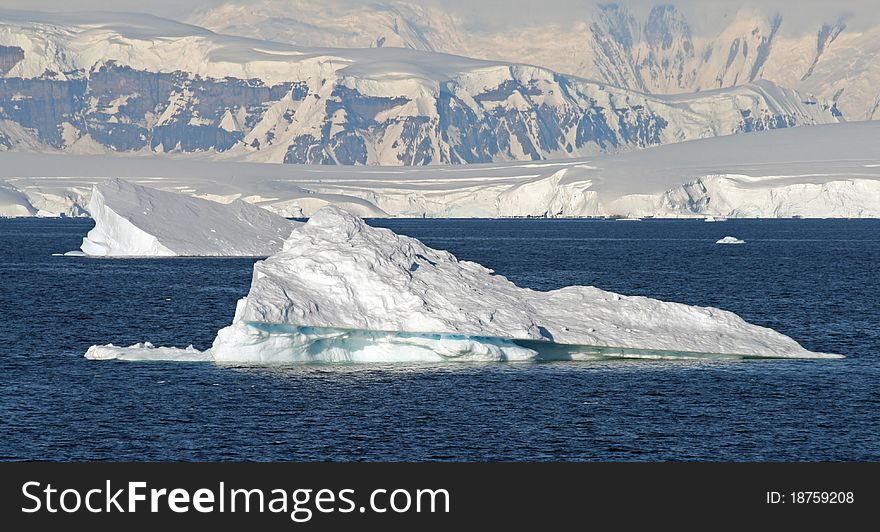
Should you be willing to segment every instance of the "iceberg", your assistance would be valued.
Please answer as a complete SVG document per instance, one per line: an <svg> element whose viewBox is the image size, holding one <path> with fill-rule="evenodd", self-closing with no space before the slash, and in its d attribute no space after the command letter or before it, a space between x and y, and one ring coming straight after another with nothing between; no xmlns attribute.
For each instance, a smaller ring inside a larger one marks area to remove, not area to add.
<svg viewBox="0 0 880 532"><path fill-rule="evenodd" d="M716 241L716 244L745 244L745 241L732 236L726 236Z"/></svg>
<svg viewBox="0 0 880 532"><path fill-rule="evenodd" d="M140 361L158 360L194 362L206 361L210 360L210 354L196 349L191 345L184 349L163 347L157 347L149 342L143 342L127 347L119 347L109 344L102 346L92 346L86 351L85 358L93 360L117 360Z"/></svg>
<svg viewBox="0 0 880 532"><path fill-rule="evenodd" d="M96 224L83 240L80 254L96 257L236 256L268 256L282 248L283 242L297 223L240 200L224 204L180 194L148 188L119 179L110 179L93 187L88 209Z"/></svg>
<svg viewBox="0 0 880 532"><path fill-rule="evenodd" d="M4 218L23 217L33 216L37 215L38 210L33 207L25 194L12 187L0 182L0 217Z"/></svg>
<svg viewBox="0 0 880 532"><path fill-rule="evenodd" d="M446 251L432 249L415 239L371 226L344 210L329 205L291 232L281 251L255 264L250 293L238 302L232 324L220 330L205 357L220 363L269 364L309 362L377 362L571 360L607 357L640 358L681 358L710 356L819 358L837 356L807 351L792 339L773 330L747 323L734 313L718 309L665 302L645 297L620 295L589 286L575 286L544 292L523 288L477 263L460 260ZM95 346L89 350L88 358L178 359L182 354L168 348Z"/></svg>

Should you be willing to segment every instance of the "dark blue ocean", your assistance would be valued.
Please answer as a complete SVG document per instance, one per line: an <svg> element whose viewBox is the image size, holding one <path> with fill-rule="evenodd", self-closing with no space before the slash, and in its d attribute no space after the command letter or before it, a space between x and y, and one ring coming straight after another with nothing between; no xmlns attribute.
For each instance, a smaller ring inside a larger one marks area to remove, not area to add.
<svg viewBox="0 0 880 532"><path fill-rule="evenodd" d="M573 284L590 284L614 291L727 309L793 337L810 350L845 354L847 359L816 361L636 361L419 365L412 366L310 365L275 368L220 367L205 363L88 362L82 355L92 343L124 345L147 340L159 345L208 347L217 329L231 322L235 301L247 293L253 259L98 260L51 256L77 247L92 221L22 219L0 222L0 459L99 460L715 460L880 460L880 221L829 220L731 221L713 224L694 221L501 220L392 220L372 221L488 266L524 287L551 289ZM717 246L715 240L729 234L749 241L745 246Z"/></svg>

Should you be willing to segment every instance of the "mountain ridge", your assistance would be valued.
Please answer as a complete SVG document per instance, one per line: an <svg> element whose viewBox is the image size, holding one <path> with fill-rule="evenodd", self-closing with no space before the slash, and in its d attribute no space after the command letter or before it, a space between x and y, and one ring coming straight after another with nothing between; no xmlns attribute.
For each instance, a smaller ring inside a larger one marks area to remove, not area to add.
<svg viewBox="0 0 880 532"><path fill-rule="evenodd" d="M765 81L689 97L652 95L561 74L540 67L398 48L350 49L307 48L226 35L159 18L109 14L39 15L32 20L19 11L13 16L0 13L0 64L11 65L0 79L0 149L34 149L72 151L139 151L197 153L218 158L281 163L399 165L448 164L575 157L606 151L619 151L718 135L838 121L834 107Z"/></svg>

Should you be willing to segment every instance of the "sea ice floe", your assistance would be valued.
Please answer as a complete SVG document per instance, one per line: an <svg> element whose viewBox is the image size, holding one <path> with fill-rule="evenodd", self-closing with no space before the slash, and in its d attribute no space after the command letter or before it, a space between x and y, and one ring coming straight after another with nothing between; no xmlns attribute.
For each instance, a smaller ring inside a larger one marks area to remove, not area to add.
<svg viewBox="0 0 880 532"><path fill-rule="evenodd" d="M191 345L184 349L164 347L157 347L149 342L144 342L125 347L118 347L111 344L100 346L95 345L90 347L85 354L85 358L93 360L117 360L140 361L158 360L171 361L208 361L212 359L209 353L197 350Z"/></svg>

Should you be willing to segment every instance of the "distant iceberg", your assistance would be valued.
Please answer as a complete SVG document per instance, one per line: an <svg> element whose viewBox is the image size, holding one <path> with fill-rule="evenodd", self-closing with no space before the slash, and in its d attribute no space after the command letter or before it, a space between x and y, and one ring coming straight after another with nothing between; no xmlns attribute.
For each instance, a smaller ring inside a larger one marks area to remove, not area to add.
<svg viewBox="0 0 880 532"><path fill-rule="evenodd" d="M268 256L280 250L285 239L298 223L289 220L258 207L239 200L226 204L141 186L119 179L110 179L93 187L88 209L96 224L83 240L81 251L72 254L102 257L232 256Z"/></svg>
<svg viewBox="0 0 880 532"><path fill-rule="evenodd" d="M716 244L745 244L745 241L732 236L726 236L716 242Z"/></svg>
<svg viewBox="0 0 880 532"><path fill-rule="evenodd" d="M30 202L25 194L10 186L0 181L0 218L26 217L37 215L38 211Z"/></svg>
<svg viewBox="0 0 880 532"><path fill-rule="evenodd" d="M336 207L324 207L305 224L296 227L279 253L255 264L250 294L238 302L232 325L220 330L206 355L216 362L253 364L313 362L466 361L556 360L605 357L672 358L703 356L815 358L833 356L810 352L788 337L767 328L749 324L731 312L616 294L585 285L544 292L521 288L477 263L459 260L447 252L429 248L417 240L385 229L370 227L360 219ZM181 355L165 348L97 346L90 349L87 358L156 359L179 359Z"/></svg>

